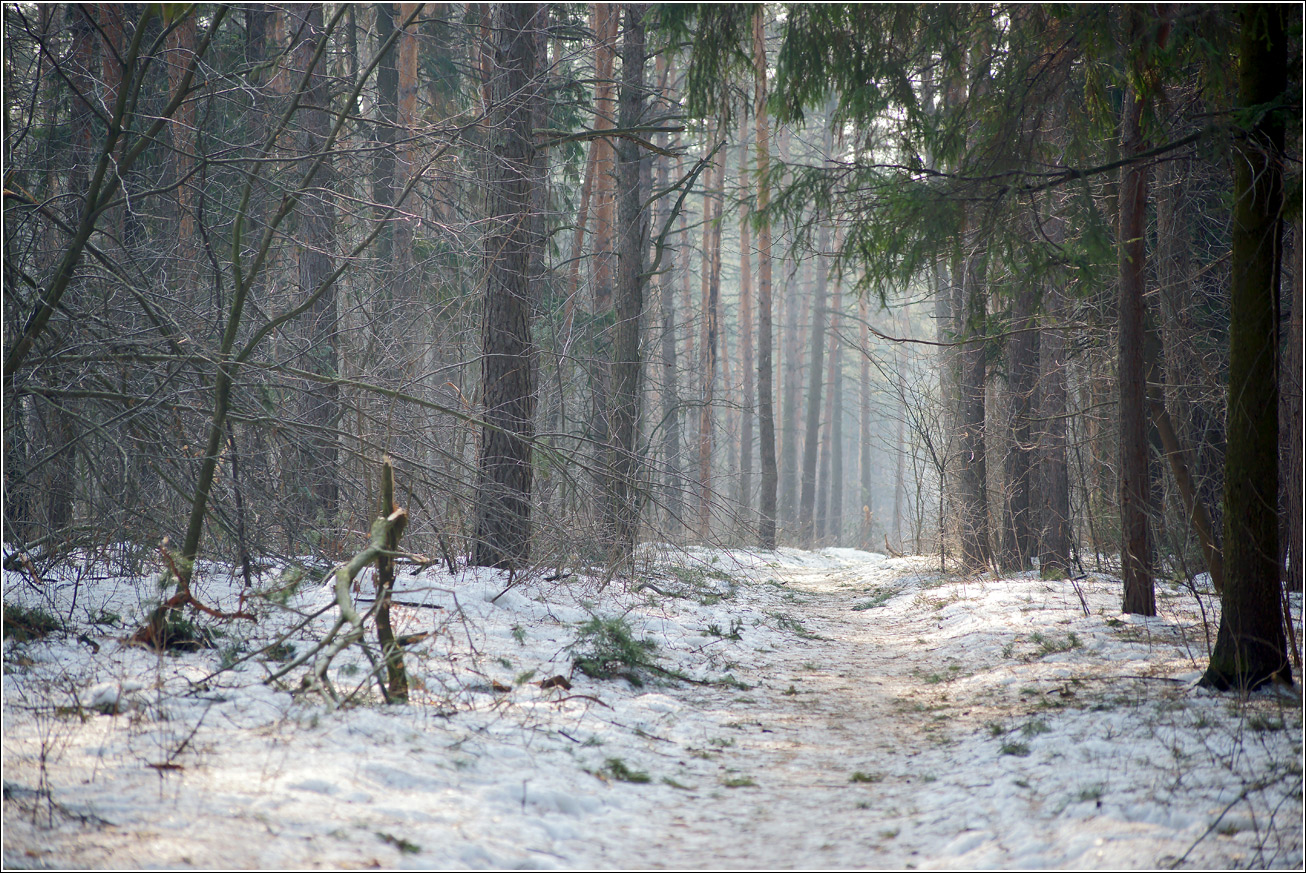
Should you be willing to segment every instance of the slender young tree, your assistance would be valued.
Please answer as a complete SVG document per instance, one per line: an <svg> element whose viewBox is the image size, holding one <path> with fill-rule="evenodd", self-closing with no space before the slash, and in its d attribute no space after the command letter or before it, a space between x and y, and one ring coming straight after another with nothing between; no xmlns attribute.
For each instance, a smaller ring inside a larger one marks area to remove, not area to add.
<svg viewBox="0 0 1306 873"><path fill-rule="evenodd" d="M683 510L682 490L681 421L677 344L677 328L675 294L675 266L665 269L660 269L652 279L657 285L662 325L660 344L663 379L662 390L662 420L664 481L663 490L668 529L674 531L680 527ZM669 104L673 99L670 83L674 80L672 66L664 53L658 53L656 62L659 81L667 83L663 97ZM666 191L668 186L669 161L664 155L657 163L657 191ZM658 143L665 148L668 134L658 133ZM678 166L683 168L683 157L678 157ZM679 219L684 222L683 211Z"/></svg>
<svg viewBox="0 0 1306 873"><path fill-rule="evenodd" d="M710 535L712 493L713 408L718 354L719 315L720 213L718 202L724 170L724 160L717 160L713 169L709 170L709 182L705 190L702 238L703 245L701 275L703 321L700 340L700 361L703 395L699 418L698 447L699 500L698 531L700 538L707 540ZM708 149L715 148L718 135L718 125L713 121L708 124L706 141Z"/></svg>
<svg viewBox="0 0 1306 873"><path fill-rule="evenodd" d="M858 544L860 548L870 550L873 546L871 539L872 509L871 428L871 404L872 390L870 370L869 341L869 300L867 294L860 294L858 300L859 344L860 353L859 392L859 450L858 461L860 488L857 505L861 518L860 533ZM900 537L900 508L898 502L901 495L901 481L896 478L894 500L894 537ZM903 458L903 416L899 415L895 446L895 453L899 459ZM903 369L905 362L900 358L898 365L899 372Z"/></svg>
<svg viewBox="0 0 1306 873"><path fill-rule="evenodd" d="M752 477L753 413L755 396L753 326L753 297L751 259L751 241L749 211L746 204L740 208L740 257L739 340L742 390L740 404L740 421L738 493L738 500L746 528L752 528ZM739 177L741 181L747 178L749 141L747 127L743 125L740 136Z"/></svg>
<svg viewBox="0 0 1306 873"><path fill-rule="evenodd" d="M761 491L759 503L759 542L763 549L774 549L776 545L778 479L774 417L773 366L773 333L771 229L766 210L769 204L769 190L767 178L769 169L769 128L766 110L766 61L764 7L760 5L755 10L753 22L754 106L756 125L756 163L758 208L763 214L758 227L758 349L757 407L759 420Z"/></svg>
<svg viewBox="0 0 1306 873"><path fill-rule="evenodd" d="M817 242L818 252L815 256L816 281L815 292L812 298L812 327L810 349L810 364L808 372L807 408L799 512L799 542L805 549L812 546L815 533L815 516L817 493L818 454L820 443L821 406L823 370L826 336L826 306L827 272L823 253L828 248L828 225L822 220L818 231Z"/></svg>

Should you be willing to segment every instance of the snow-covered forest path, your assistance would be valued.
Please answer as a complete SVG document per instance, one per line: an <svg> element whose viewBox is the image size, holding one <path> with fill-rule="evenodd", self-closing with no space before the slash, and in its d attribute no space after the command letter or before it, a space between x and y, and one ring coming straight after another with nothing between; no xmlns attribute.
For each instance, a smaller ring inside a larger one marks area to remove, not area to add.
<svg viewBox="0 0 1306 873"><path fill-rule="evenodd" d="M1188 787L1192 750L1166 749L1156 710L1182 711L1196 673L1173 643L1183 644L1176 624L1137 622L1123 636L1145 644L1141 651L1111 651L1107 665L1073 657L1102 619L1086 619L1072 583L920 580L901 571L887 575L856 560L786 568L781 577L802 627L788 643L764 654L747 676L757 686L715 711L726 744L704 762L686 762L701 784L757 781L745 791L678 794L658 814L666 836L643 849L623 844L610 859L618 866L700 867L706 859L726 867L1068 866L1100 868L1168 865L1197 843L1192 829L1173 828L1186 814L1174 804ZM1220 863L1274 862L1224 845ZM1109 637L1092 648L1115 649Z"/></svg>
<svg viewBox="0 0 1306 873"><path fill-rule="evenodd" d="M157 657L101 636L97 658L74 635L5 646L5 867L79 866L528 868L995 867L1297 867L1302 863L1300 691L1259 693L1247 702L1194 689L1206 653L1200 611L1190 591L1161 587L1155 620L1118 615L1118 584L1102 576L1078 582L940 577L927 559L895 559L849 550L681 554L646 564L656 595L636 582L511 589L494 573L407 577L399 600L443 606L400 610L397 629L438 631L408 656L418 693L410 707L357 706L339 711L262 685L259 660L215 676L213 651ZM601 616L655 643L641 685L572 673L586 622ZM144 580L120 579L70 612L123 609ZM252 628L236 648L254 652L279 632L275 613ZM361 682L360 658L336 665L336 683ZM572 689L538 688L539 679L570 671ZM107 700L121 699L121 715L99 715L85 707ZM217 603L225 596L214 573L207 596ZM311 626L297 638L306 647L322 630ZM330 595L306 591L302 609Z"/></svg>

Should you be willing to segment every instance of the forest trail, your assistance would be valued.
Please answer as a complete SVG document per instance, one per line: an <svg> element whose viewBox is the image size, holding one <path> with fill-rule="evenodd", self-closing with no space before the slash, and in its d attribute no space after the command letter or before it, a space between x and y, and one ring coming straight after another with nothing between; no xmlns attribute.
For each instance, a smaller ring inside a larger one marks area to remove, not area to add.
<svg viewBox="0 0 1306 873"><path fill-rule="evenodd" d="M993 774L962 772L969 754L959 754L955 741L972 738L1003 711L985 691L950 679L996 669L973 639L948 639L937 607L954 593L933 600L923 595L925 610L883 622L879 608L854 609L870 600L887 600L903 582L895 576L867 586L867 567L860 561L839 569L787 567L780 580L797 598L803 631L788 645L770 652L749 678L757 686L728 706L734 717L720 713L730 745L714 749L715 779L705 766L694 767L705 782L729 785L732 780L753 779L757 785L672 796L680 800L654 813L666 826L666 838L632 855L614 854L615 866L692 867L711 857L714 865L738 868L895 866L952 860L991 840L982 864L1002 867L1013 860L996 835L1013 825L1007 792L999 788L996 801L986 801Z"/></svg>
<svg viewBox="0 0 1306 873"><path fill-rule="evenodd" d="M781 581L799 597L803 634L790 645L770 652L748 680L758 684L747 693L756 703L732 703L739 720L729 722L728 745L713 756L718 774L703 773L704 781L756 780L757 785L689 794L661 811L668 831L654 852L612 858L618 866L692 867L708 858L725 867L891 866L918 852L896 848L894 830L876 820L915 813L914 795L950 767L947 752L934 740L959 726L950 715L946 727L935 702L949 695L919 691L924 676L938 671L937 653L915 641L935 627L925 616L912 623L886 626L876 621L877 609L852 610L868 597L858 568L836 570L788 569Z"/></svg>
<svg viewBox="0 0 1306 873"><path fill-rule="evenodd" d="M1243 847L1205 843L1156 824L1180 824L1185 814L1172 806L1188 776L1204 782L1189 750L1158 756L1152 747L1180 728L1149 711L1183 710L1192 678L1170 675L1193 665L1176 649L1190 644L1176 623L1142 622L1142 641L1127 621L1107 619L1149 650L1150 660L1112 651L1106 665L1077 657L1081 637L1065 629L1103 623L1081 612L1091 594L1068 582L936 580L904 572L907 564L928 574L929 560L890 561L849 550L826 550L843 558L837 568L789 566L779 575L801 620L801 631L791 643L766 653L748 676L757 686L715 712L729 744L689 766L704 784L757 784L679 794L649 813L665 835L643 847L625 845L609 857L614 866L678 868L711 865L733 868L1115 866L1165 866L1215 847L1224 863L1245 863ZM1122 731L1112 710L1133 705L1133 729ZM1007 601L1005 623L990 622L993 597ZM1026 636L1011 631L1023 624L1044 628ZM1029 749L1039 734L1049 734L1041 748ZM878 608L904 593L894 609Z"/></svg>
<svg viewBox="0 0 1306 873"><path fill-rule="evenodd" d="M417 690L409 707L385 707L367 700L366 662L355 650L333 667L336 686L364 689L360 703L333 712L315 695L292 695L261 683L273 661L215 675L212 649L156 657L84 623L100 647L97 656L71 635L5 647L5 867L407 867L448 869L1091 867L1297 867L1302 860L1300 698L1263 693L1244 703L1193 688L1204 649L1200 610L1187 590L1159 588L1160 617L1121 617L1115 580L1044 581L1029 573L1005 579L940 577L933 561L835 549L813 552L784 549L771 554L699 550L652 556L647 577L676 596L653 596L636 584L608 584L598 614L591 583L506 589L497 571L407 576L399 600L428 599L442 608L399 610L396 630L436 630L408 659ZM621 618L637 636L655 642L655 670L642 685L572 673L572 689L541 689L538 679L571 672L583 626L599 615ZM82 590L78 608L88 616L148 603L149 578L132 577ZM255 653L285 628L275 611L255 625L228 626ZM219 605L241 593L239 581L211 576L204 594ZM329 590L313 588L295 608L309 613L330 600ZM294 638L303 647L320 638L329 614ZM103 702L118 693L124 702L120 715L103 715ZM67 595L74 582L41 592Z"/></svg>

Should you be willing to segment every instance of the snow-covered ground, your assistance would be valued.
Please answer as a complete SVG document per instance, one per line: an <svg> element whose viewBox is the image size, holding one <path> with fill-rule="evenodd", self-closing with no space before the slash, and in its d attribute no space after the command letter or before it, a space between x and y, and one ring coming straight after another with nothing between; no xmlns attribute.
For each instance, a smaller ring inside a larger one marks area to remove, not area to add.
<svg viewBox="0 0 1306 873"><path fill-rule="evenodd" d="M1245 699L1195 688L1214 632L1218 601L1161 585L1154 620L1119 614L1119 584L1101 576L1079 581L940 577L930 561L845 550L757 552L647 550L635 580L574 577L517 584L490 570L402 575L395 598L397 634L432 633L405 650L414 691L409 706L382 705L359 646L340 653L327 673L344 706L298 686L306 667L268 685L267 677L309 652L335 618L330 587L314 582L278 598L275 573L257 583L270 593L247 598L259 621L201 622L222 629L215 648L161 655L122 643L160 592L149 578L43 579L6 572L4 600L56 613L66 629L36 641L4 641L4 867L336 867L535 868L814 867L1297 868L1302 866L1302 687L1266 690ZM595 653L594 631L625 628L651 667L608 666L632 679L588 677L572 664ZM201 567L195 594L212 607L236 609L240 584L217 568ZM360 609L370 606L371 582L356 595ZM561 674L571 688L538 684Z"/></svg>

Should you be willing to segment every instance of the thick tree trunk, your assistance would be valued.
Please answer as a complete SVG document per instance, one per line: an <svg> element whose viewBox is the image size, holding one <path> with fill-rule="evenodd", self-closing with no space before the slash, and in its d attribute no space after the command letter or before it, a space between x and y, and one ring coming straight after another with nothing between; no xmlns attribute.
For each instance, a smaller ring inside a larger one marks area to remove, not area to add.
<svg viewBox="0 0 1306 873"><path fill-rule="evenodd" d="M494 8L494 148L488 195L489 230L486 241L486 283L482 333L482 394L486 424L481 431L476 498L477 523L473 565L521 569L529 557L532 473L531 444L534 434L536 361L531 332L535 280L529 273L535 240L529 214L537 184L532 131L533 88L538 76L540 38L547 9L539 4L505 4Z"/></svg>
<svg viewBox="0 0 1306 873"><path fill-rule="evenodd" d="M1286 584L1289 591L1302 591L1304 583L1303 566L1303 526L1306 509L1302 502L1306 496L1303 486L1303 444L1306 440L1303 430L1303 357L1306 338L1303 333L1303 285L1306 278L1303 273L1303 222L1299 214L1293 229L1291 312L1285 370L1287 375L1280 395L1285 398L1280 427L1286 433L1285 506L1287 518L1286 531Z"/></svg>
<svg viewBox="0 0 1306 873"><path fill-rule="evenodd" d="M1279 531L1277 513L1278 459L1277 303L1281 260L1285 123L1284 112L1262 113L1252 130L1238 141L1235 158L1227 443L1225 475L1225 582L1219 632L1202 684L1221 689L1252 689L1272 679L1291 683L1281 598ZM1244 107L1263 106L1283 98L1288 87L1287 6L1244 6L1240 43L1239 104Z"/></svg>
<svg viewBox="0 0 1306 873"><path fill-rule="evenodd" d="M776 456L772 375L774 371L772 357L773 335L771 238L769 220L764 219L758 230L758 376L757 381L760 440L760 461L761 491L759 501L759 545L766 550L776 548L778 472ZM763 7L757 6L754 18L754 52L756 139L757 201L759 211L765 210L769 203L769 189L766 179L769 166L769 133L765 102L766 60Z"/></svg>

